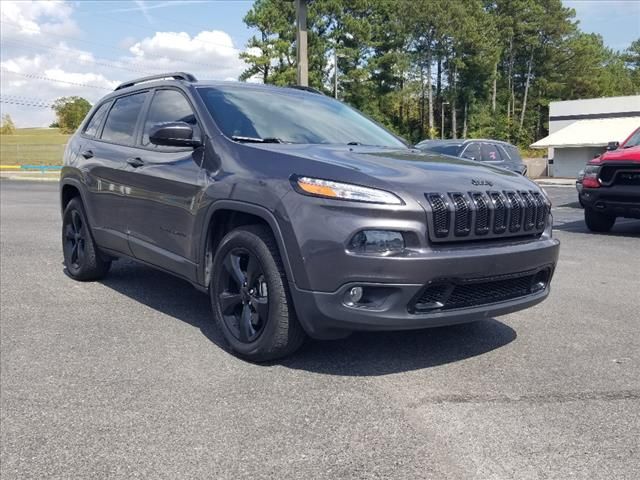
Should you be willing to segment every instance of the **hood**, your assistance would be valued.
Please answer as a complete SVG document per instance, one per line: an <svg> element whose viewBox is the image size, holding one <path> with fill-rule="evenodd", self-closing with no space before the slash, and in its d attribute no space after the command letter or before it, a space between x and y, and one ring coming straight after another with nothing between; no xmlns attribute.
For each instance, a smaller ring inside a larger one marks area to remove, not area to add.
<svg viewBox="0 0 640 480"><path fill-rule="evenodd" d="M413 149L400 150L366 146L320 145L277 144L254 144L255 148L308 160L304 162L293 162L299 164L298 170L292 173L339 181L352 182L394 191L401 189L421 196L426 192L459 192L497 190L539 190L536 184L523 176L507 170L456 157Z"/></svg>
<svg viewBox="0 0 640 480"><path fill-rule="evenodd" d="M636 147L624 148L620 148L612 151L608 151L604 153L599 157L595 159L590 163L594 164L598 164L608 162L629 162L640 163L640 146L634 146Z"/></svg>

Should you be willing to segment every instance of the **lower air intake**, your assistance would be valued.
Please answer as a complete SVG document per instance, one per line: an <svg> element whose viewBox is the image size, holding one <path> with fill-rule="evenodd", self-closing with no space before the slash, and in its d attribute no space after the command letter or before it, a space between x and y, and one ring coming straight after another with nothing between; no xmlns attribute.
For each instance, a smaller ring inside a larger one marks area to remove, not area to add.
<svg viewBox="0 0 640 480"><path fill-rule="evenodd" d="M409 307L409 311L413 313L424 313L435 311L449 310L473 307L506 301L528 296L546 289L549 282L551 271L548 267L542 270L525 272L495 277L486 277L482 278L445 280L433 282L427 285Z"/></svg>

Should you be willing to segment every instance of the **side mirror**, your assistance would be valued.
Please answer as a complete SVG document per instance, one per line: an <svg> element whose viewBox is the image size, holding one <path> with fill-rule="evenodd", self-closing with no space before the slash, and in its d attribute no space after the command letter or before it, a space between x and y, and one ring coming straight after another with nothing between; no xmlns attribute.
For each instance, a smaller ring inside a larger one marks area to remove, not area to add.
<svg viewBox="0 0 640 480"><path fill-rule="evenodd" d="M618 141L609 141L606 148L607 151L612 151L618 149L619 145L620 145Z"/></svg>
<svg viewBox="0 0 640 480"><path fill-rule="evenodd" d="M149 136L150 142L156 145L180 147L197 147L201 145L201 140L193 138L193 130L192 126L185 122L170 122L156 125L151 130Z"/></svg>

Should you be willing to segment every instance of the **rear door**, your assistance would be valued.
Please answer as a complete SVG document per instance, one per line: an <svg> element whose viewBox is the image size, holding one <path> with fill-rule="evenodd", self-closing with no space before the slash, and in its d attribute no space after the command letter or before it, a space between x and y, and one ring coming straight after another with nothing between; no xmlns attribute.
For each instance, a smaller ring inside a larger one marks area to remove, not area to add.
<svg viewBox="0 0 640 480"><path fill-rule="evenodd" d="M178 274L189 279L195 279L195 270L198 259L194 239L196 235L196 219L205 183L205 173L201 168L203 148L168 147L151 144L148 133L155 126L163 123L181 121L189 123L194 128L194 136L201 136L199 123L187 97L179 89L163 88L155 90L143 120L136 153L137 163L127 165L129 192L128 219L130 248L137 258Z"/></svg>
<svg viewBox="0 0 640 480"><path fill-rule="evenodd" d="M485 163L493 165L504 168L506 167L504 159L499 149L496 144L484 142L481 145L481 161Z"/></svg>
<svg viewBox="0 0 640 480"><path fill-rule="evenodd" d="M126 161L134 152L133 147L143 106L147 97L147 92L141 92L117 98L105 105L105 119L98 127L91 118L84 133L85 139L81 153L85 160L92 226L95 239L100 246L128 254L127 229L128 207L126 199L127 180ZM96 115L102 111L97 109Z"/></svg>

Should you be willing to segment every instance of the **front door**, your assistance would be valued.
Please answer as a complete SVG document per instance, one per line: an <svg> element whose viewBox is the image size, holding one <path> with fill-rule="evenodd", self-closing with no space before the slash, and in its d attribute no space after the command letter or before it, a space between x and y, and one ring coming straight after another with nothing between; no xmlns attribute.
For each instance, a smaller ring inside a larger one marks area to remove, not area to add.
<svg viewBox="0 0 640 480"><path fill-rule="evenodd" d="M141 260L173 272L189 279L195 279L198 256L194 241L196 221L206 177L205 173L200 167L202 153L201 149L156 146L149 141L149 132L153 126L166 122L185 121L194 127L194 134L200 135L198 124L192 108L186 97L176 89L158 89L154 93L144 120L136 155L127 165L129 216L128 220L129 242L133 254Z"/></svg>

